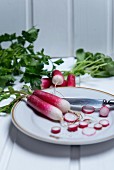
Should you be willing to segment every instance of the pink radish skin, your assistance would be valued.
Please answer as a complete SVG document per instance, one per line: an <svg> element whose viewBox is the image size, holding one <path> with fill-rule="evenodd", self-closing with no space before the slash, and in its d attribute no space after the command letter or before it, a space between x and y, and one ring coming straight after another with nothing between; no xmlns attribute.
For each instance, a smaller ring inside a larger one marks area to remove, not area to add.
<svg viewBox="0 0 114 170"><path fill-rule="evenodd" d="M101 117L108 117L109 113L109 108L107 106L103 106L100 108L99 115Z"/></svg>
<svg viewBox="0 0 114 170"><path fill-rule="evenodd" d="M51 104L52 105L53 105L58 108L63 112L61 113L65 113L69 111L67 110L70 110L70 103L66 100L52 94L47 92L45 92L41 90L36 90L33 92L33 96L34 95Z"/></svg>
<svg viewBox="0 0 114 170"><path fill-rule="evenodd" d="M96 134L96 130L95 129L91 127L86 127L88 128L84 128L82 131L82 135L83 134L87 136L92 136Z"/></svg>
<svg viewBox="0 0 114 170"><path fill-rule="evenodd" d="M76 124L70 124L68 127L68 131L73 132L77 131L78 129L78 125Z"/></svg>
<svg viewBox="0 0 114 170"><path fill-rule="evenodd" d="M70 86L75 87L76 85L75 75L71 74L69 74L67 78L67 86Z"/></svg>
<svg viewBox="0 0 114 170"><path fill-rule="evenodd" d="M78 116L77 116L73 113L67 112L66 114L65 112L64 119L65 121L69 123L73 123L77 121L78 120Z"/></svg>
<svg viewBox="0 0 114 170"><path fill-rule="evenodd" d="M55 85L59 85L63 84L64 80L63 74L58 70L54 70L52 73L52 83Z"/></svg>
<svg viewBox="0 0 114 170"><path fill-rule="evenodd" d="M105 127L109 126L109 121L105 119L100 120L99 123L103 126L101 127Z"/></svg>
<svg viewBox="0 0 114 170"><path fill-rule="evenodd" d="M51 79L49 78L42 78L41 81L41 89L45 89L50 87L52 83Z"/></svg>
<svg viewBox="0 0 114 170"><path fill-rule="evenodd" d="M96 123L94 126L94 129L99 130L103 129L102 128L102 125L100 123Z"/></svg>
<svg viewBox="0 0 114 170"><path fill-rule="evenodd" d="M51 128L51 133L56 134L60 133L61 132L61 128L59 126L55 126Z"/></svg>
<svg viewBox="0 0 114 170"><path fill-rule="evenodd" d="M27 104L31 106L32 108L41 113L49 118L53 120L56 120L61 121L63 117L62 114L61 110L50 104L46 102L34 95L29 95L31 96L28 96L27 100Z"/></svg>
<svg viewBox="0 0 114 170"><path fill-rule="evenodd" d="M92 106L87 105L82 107L82 112L86 114L92 114L95 110L96 109Z"/></svg>
<svg viewBox="0 0 114 170"><path fill-rule="evenodd" d="M83 128L88 127L88 123L85 121L80 121L79 126L79 128Z"/></svg>

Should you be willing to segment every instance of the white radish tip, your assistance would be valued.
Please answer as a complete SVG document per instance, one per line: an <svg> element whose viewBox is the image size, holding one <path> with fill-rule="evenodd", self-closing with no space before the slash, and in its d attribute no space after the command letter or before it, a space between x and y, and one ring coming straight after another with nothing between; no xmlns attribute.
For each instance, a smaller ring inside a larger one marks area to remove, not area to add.
<svg viewBox="0 0 114 170"><path fill-rule="evenodd" d="M88 128L84 128L82 131L82 135L83 134L87 136L91 136L95 135L96 131L95 129L91 127L86 127Z"/></svg>
<svg viewBox="0 0 114 170"><path fill-rule="evenodd" d="M53 84L57 85L61 85L62 84L64 80L62 76L60 75L55 75L54 77L53 75L52 82Z"/></svg>
<svg viewBox="0 0 114 170"><path fill-rule="evenodd" d="M94 112L95 110L96 109L92 106L87 105L82 107L82 112L86 114L90 114Z"/></svg>
<svg viewBox="0 0 114 170"><path fill-rule="evenodd" d="M61 127L57 126L55 126L51 128L51 133L58 134L56 133L60 133L61 129Z"/></svg>

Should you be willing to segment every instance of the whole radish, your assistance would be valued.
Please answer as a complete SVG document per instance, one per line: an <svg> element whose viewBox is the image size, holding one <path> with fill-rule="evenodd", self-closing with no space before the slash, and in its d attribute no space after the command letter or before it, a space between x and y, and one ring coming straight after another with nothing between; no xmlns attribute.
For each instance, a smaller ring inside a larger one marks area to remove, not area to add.
<svg viewBox="0 0 114 170"><path fill-rule="evenodd" d="M75 75L71 74L69 74L67 78L67 86L70 86L75 87L76 85Z"/></svg>
<svg viewBox="0 0 114 170"><path fill-rule="evenodd" d="M34 95L31 95L27 97L27 104L37 111L41 113L47 117L53 120L60 121L61 121L63 116L61 110L54 106L44 101L38 97Z"/></svg>
<svg viewBox="0 0 114 170"><path fill-rule="evenodd" d="M41 81L41 89L45 89L50 87L52 84L52 82L50 78L42 78Z"/></svg>
<svg viewBox="0 0 114 170"><path fill-rule="evenodd" d="M61 85L64 81L64 77L62 73L60 73L62 72L58 70L54 70L52 73L52 83L55 85Z"/></svg>
<svg viewBox="0 0 114 170"><path fill-rule="evenodd" d="M70 103L66 100L52 94L47 92L45 92L41 90L36 90L33 92L33 96L34 95L47 102L51 104L52 105L53 105L58 108L63 112L61 113L65 113L69 111L70 109Z"/></svg>

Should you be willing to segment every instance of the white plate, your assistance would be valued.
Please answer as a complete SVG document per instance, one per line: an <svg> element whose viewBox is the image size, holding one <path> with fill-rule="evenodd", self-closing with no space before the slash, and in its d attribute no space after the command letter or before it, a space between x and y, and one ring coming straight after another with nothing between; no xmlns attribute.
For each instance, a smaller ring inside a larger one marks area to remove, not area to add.
<svg viewBox="0 0 114 170"><path fill-rule="evenodd" d="M109 120L110 124L111 125L102 129L103 130L96 131L96 134L92 136L86 136L82 134L82 129L80 129L76 132L68 132L66 128L62 127L61 133L57 134L52 134L50 130L52 129L50 128L56 125L60 126L60 124L56 122L51 121L38 115L30 108L26 105L26 101L20 101L13 107L12 112L12 120L15 126L21 131L27 135L33 138L43 141L51 143L67 145L81 145L97 143L101 142L106 141L113 138L114 136L114 111L110 111L110 113L107 119ZM61 88L57 88L58 93L55 94L61 97L61 95L68 97L72 96L73 97L95 98L98 99L98 98L105 99L109 100L114 98L114 96L108 93L106 93L102 91L94 90L95 89L76 87L78 88L72 87L65 87ZM98 121L102 118L99 118L98 113L95 113L91 115L94 119ZM52 93L55 91L52 89L47 89L48 92ZM94 125L89 125L92 126Z"/></svg>

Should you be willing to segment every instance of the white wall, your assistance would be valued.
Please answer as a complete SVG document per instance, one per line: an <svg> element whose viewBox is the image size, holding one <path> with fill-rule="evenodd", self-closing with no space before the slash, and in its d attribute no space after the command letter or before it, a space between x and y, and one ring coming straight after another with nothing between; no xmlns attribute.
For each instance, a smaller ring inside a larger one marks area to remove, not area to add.
<svg viewBox="0 0 114 170"><path fill-rule="evenodd" d="M44 48L46 53L52 56L70 56L75 55L76 49L81 48L94 52L102 52L106 54L112 54L114 50L114 46L113 39L114 41L113 26L114 22L113 21L113 11L114 5L113 0L0 0L0 34L7 32L11 33L15 32L20 33L22 30L30 28L33 25L40 29L39 38L35 45L36 49Z"/></svg>

